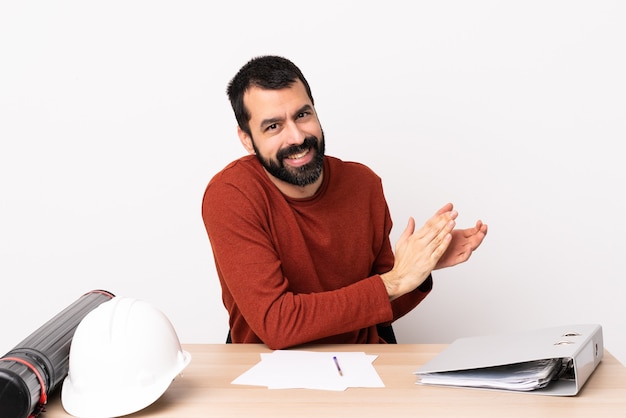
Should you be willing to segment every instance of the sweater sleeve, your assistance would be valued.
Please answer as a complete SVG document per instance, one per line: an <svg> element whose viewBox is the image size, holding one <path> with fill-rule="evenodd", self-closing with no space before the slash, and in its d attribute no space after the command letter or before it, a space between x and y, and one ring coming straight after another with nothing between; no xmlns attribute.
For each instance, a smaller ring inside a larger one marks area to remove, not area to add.
<svg viewBox="0 0 626 418"><path fill-rule="evenodd" d="M233 316L245 321L259 339L273 349L284 348L366 328L393 319L393 311L383 284L378 275L373 275L350 285L335 290L303 294L290 291L289 277L285 277L281 268L281 260L272 241L271 223L267 222L269 201L252 201L236 186L223 182L215 182L207 187L203 201L202 213L223 290L223 299L233 322Z"/></svg>

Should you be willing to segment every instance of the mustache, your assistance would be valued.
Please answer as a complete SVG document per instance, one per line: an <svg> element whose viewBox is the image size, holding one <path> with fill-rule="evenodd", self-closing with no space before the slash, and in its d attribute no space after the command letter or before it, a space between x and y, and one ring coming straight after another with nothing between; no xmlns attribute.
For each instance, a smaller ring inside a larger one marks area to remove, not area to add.
<svg viewBox="0 0 626 418"><path fill-rule="evenodd" d="M279 162L291 155L297 154L308 150L313 148L317 150L318 148L318 139L314 136L310 136L305 138L302 144L298 145L292 145L286 148L279 150L276 155Z"/></svg>

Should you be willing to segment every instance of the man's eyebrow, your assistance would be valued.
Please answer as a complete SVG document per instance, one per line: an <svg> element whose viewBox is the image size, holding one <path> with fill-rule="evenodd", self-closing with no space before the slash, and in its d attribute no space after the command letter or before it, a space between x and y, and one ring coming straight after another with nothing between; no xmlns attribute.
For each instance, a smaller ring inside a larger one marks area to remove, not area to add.
<svg viewBox="0 0 626 418"><path fill-rule="evenodd" d="M295 112L295 115L297 115L303 112L308 111L312 111L313 109L313 108L310 104L306 104L303 106Z"/></svg>
<svg viewBox="0 0 626 418"><path fill-rule="evenodd" d="M276 117L278 118L271 118L265 119L261 121L260 126L262 129L273 124L283 121L283 118L282 118ZM313 107L309 104L305 104L294 113L294 117L295 116L303 112L312 111Z"/></svg>
<svg viewBox="0 0 626 418"><path fill-rule="evenodd" d="M265 119L261 121L260 126L262 129L266 127L282 121L284 119L280 118L268 118L270 119Z"/></svg>

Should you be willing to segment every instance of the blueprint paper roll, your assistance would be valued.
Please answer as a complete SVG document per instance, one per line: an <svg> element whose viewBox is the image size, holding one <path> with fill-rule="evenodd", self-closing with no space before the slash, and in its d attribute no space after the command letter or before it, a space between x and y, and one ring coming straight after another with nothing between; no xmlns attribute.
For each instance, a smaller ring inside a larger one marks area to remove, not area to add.
<svg viewBox="0 0 626 418"><path fill-rule="evenodd" d="M43 410L49 394L59 387L68 372L69 366L69 354L71 342L77 326L86 315L102 303L112 299L114 295L108 291L100 290L93 290L83 295L28 336L0 359L0 418L24 418L35 417Z"/></svg>

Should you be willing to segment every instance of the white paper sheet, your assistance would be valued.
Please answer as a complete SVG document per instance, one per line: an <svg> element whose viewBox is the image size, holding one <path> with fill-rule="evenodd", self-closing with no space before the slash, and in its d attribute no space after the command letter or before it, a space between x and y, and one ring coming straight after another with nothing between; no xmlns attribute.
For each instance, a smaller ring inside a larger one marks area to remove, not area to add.
<svg viewBox="0 0 626 418"><path fill-rule="evenodd" d="M232 384L266 386L270 389L302 388L311 389L342 391L350 387L385 387L372 363L378 357L374 355L367 355L362 352L320 352L289 350L277 350L272 353L261 353L261 361L234 380ZM341 369L342 375L338 370L333 357L336 357Z"/></svg>

